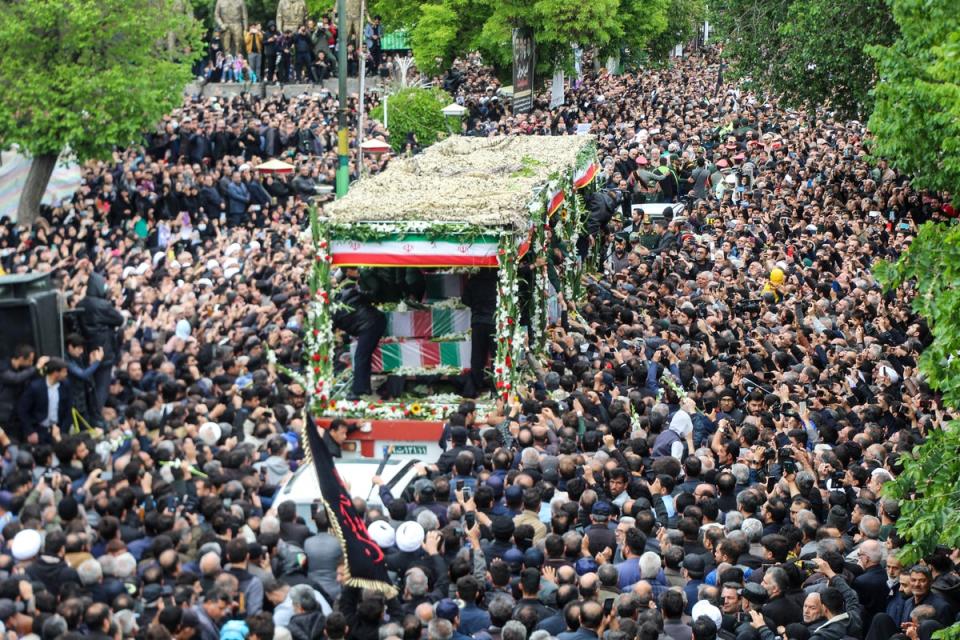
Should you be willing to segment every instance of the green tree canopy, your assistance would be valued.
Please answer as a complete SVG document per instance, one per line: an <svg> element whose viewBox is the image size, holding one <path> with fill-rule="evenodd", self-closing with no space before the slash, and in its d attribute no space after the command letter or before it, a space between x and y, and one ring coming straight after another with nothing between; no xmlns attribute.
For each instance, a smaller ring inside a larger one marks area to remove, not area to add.
<svg viewBox="0 0 960 640"><path fill-rule="evenodd" d="M374 12L382 13L389 28L410 27L413 51L419 67L429 73L436 73L451 63L454 58L472 51L480 51L486 60L502 71L509 69L512 63L512 29L522 26L532 28L536 45L537 66L540 73L548 72L558 65L569 66L572 60L572 44L597 48L601 54L617 54L626 47L636 51L645 49L649 41L667 28L671 0L651 0L643 4L629 0L599 0L589 3L572 3L565 0L507 0L493 3L481 0L375 0L371 3Z"/></svg>
<svg viewBox="0 0 960 640"><path fill-rule="evenodd" d="M408 134L413 132L422 148L436 142L438 135L447 131L448 124L442 113L442 109L451 103L452 99L447 93L440 89L432 88L409 87L391 95L387 101L390 144L396 152L402 151ZM384 122L384 104L382 103L372 110L371 117L376 120Z"/></svg>
<svg viewBox="0 0 960 640"><path fill-rule="evenodd" d="M901 34L891 46L874 48L872 52L878 63L880 79L874 91L876 105L868 126L875 137L872 152L889 159L895 168L912 175L915 186L951 192L955 197L960 188L960 11L953 0L892 0L893 15Z"/></svg>
<svg viewBox="0 0 960 640"><path fill-rule="evenodd" d="M34 167L40 166L39 174L32 167L20 206L21 221L31 222L58 155L68 147L80 160L108 157L114 147L141 140L144 129L158 121L162 115L181 102L183 89L191 77L191 64L201 51L200 30L185 0L23 0L5 3L0 15L0 47L5 53L0 69L0 85L5 93L0 103L0 145L16 144L34 157Z"/></svg>
<svg viewBox="0 0 960 640"><path fill-rule="evenodd" d="M876 80L876 64L867 51L870 46L890 44L896 36L897 28L886 0L852 0L848 3L829 0L793 0L789 2L770 0L718 0L713 6L718 28L726 37L725 54L732 62L734 73L749 80L759 88L779 96L788 106L827 107L846 117L866 119L872 106L871 90Z"/></svg>
<svg viewBox="0 0 960 640"><path fill-rule="evenodd" d="M908 541L903 553L905 561L913 562L932 552L940 544L953 548L960 547L960 448L960 421L945 422L942 415L960 408L960 337L960 246L960 226L928 223L922 226L917 237L897 263L879 262L874 267L875 274L888 290L904 286L903 294L912 289L914 310L927 320L934 339L920 357L918 365L930 387L941 392L946 411L937 413L933 426L925 433L926 441L902 458L903 472L895 481L885 486L885 494L900 500L901 512L896 531ZM916 414L919 408L908 408L908 412Z"/></svg>

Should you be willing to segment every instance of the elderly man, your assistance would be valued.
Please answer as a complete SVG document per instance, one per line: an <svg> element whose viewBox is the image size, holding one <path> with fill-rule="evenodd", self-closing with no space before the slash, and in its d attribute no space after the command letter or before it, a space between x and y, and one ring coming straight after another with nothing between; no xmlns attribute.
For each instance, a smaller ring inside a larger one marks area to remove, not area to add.
<svg viewBox="0 0 960 640"><path fill-rule="evenodd" d="M852 585L858 596L863 607L864 626L868 629L875 614L885 612L888 600L887 577L882 564L883 548L880 542L873 540L866 540L860 546L857 552L857 562L864 569L863 573L854 579Z"/></svg>

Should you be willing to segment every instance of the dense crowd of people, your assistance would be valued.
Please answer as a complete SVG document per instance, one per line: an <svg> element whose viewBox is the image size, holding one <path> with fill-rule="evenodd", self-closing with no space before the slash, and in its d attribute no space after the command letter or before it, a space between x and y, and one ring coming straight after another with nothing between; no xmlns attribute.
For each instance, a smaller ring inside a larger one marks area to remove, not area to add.
<svg viewBox="0 0 960 640"><path fill-rule="evenodd" d="M317 19L308 16L302 23L279 25L276 20L269 20L264 27L260 22L251 22L244 32L242 41L235 51L226 48L219 32L215 30L210 37L206 54L196 65L197 76L206 82L273 83L321 83L329 78L337 78L340 74L337 46L338 34L335 14L328 12ZM394 53L384 51L382 44L384 31L380 16L366 16L361 36L352 33L348 36L345 74L350 78L358 78L362 70L366 76L386 78L391 75Z"/></svg>
<svg viewBox="0 0 960 640"><path fill-rule="evenodd" d="M880 492L899 472L898 458L949 417L916 370L929 330L910 310L908 296L884 294L869 272L873 259L898 255L923 221L954 216L947 202L917 190L884 163L867 164L862 124L778 108L720 81L713 52L618 76L590 72L567 92L565 106L551 109L542 95L531 114L511 115L489 70L471 57L443 79L468 107L465 134L573 134L587 127L597 137L603 171L589 221L603 250L602 270L553 329L545 375L518 400L481 411L469 400L447 419L443 456L418 467L419 478L401 495L382 487L379 501L354 498L401 594L395 598L342 585L342 553L322 508L305 522L291 502L272 503L274 491L303 460L306 391L267 364L268 346L282 364L300 368L309 249L299 241L307 205L334 176L333 102L321 97L187 101L140 147L117 152L112 162L87 164L81 189L32 228L0 223L0 264L7 273L53 271L67 308L76 309L64 359L40 357L26 344L0 365L0 442L4 447L0 505L0 623L8 637L90 638L544 640L757 640L928 639L960 613L957 549L940 549L914 566L900 561L899 504ZM295 177L256 174L260 160L283 157L298 165ZM684 215L644 215L631 204L688 202ZM328 437L342 444L348 426L337 424Z"/></svg>

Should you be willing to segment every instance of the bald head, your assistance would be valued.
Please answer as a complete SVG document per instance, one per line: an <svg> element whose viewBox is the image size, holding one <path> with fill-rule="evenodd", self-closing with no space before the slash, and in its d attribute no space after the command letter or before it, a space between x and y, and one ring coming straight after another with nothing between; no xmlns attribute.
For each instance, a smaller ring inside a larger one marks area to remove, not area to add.
<svg viewBox="0 0 960 640"><path fill-rule="evenodd" d="M603 608L599 603L587 600L580 606L580 620L581 626L587 629L594 630L598 629L603 619Z"/></svg>
<svg viewBox="0 0 960 640"><path fill-rule="evenodd" d="M219 572L221 568L220 559L219 555L213 552L208 552L202 556L199 565L201 573L206 576L210 576Z"/></svg>
<svg viewBox="0 0 960 640"><path fill-rule="evenodd" d="M415 615L422 624L427 624L433 619L434 615L433 606L429 603L424 602L417 606L415 610Z"/></svg>
<svg viewBox="0 0 960 640"><path fill-rule="evenodd" d="M648 601L652 599L652 586L646 581L642 580L636 583L635 583L632 590L635 595L642 600Z"/></svg>
<svg viewBox="0 0 960 640"><path fill-rule="evenodd" d="M558 583L562 585L565 584L573 584L576 580L576 571L571 565L563 565L558 569L557 574Z"/></svg>

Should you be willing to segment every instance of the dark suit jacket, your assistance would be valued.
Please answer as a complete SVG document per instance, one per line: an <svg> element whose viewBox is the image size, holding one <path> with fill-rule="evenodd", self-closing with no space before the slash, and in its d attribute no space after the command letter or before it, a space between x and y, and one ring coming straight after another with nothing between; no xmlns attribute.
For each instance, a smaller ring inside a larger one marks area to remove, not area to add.
<svg viewBox="0 0 960 640"><path fill-rule="evenodd" d="M39 424L47 418L48 404L47 386L45 377L38 377L31 381L25 390L18 403L18 413L24 437L32 433L39 433L43 441L45 435L49 440L49 433ZM62 429L67 429L71 419L71 396L68 382L64 379L58 388L59 398L58 415L57 422Z"/></svg>
<svg viewBox="0 0 960 640"><path fill-rule="evenodd" d="M887 577L883 568L878 565L867 570L862 574L854 579L852 585L863 607L864 628L869 629L872 619L876 613L885 612L888 600L888 590L886 582Z"/></svg>
<svg viewBox="0 0 960 640"><path fill-rule="evenodd" d="M802 608L796 604L793 600L785 597L778 597L768 602L762 609L763 615L771 620L777 626L785 626L791 623L802 621Z"/></svg>

